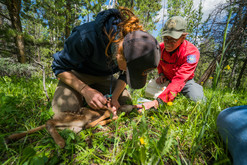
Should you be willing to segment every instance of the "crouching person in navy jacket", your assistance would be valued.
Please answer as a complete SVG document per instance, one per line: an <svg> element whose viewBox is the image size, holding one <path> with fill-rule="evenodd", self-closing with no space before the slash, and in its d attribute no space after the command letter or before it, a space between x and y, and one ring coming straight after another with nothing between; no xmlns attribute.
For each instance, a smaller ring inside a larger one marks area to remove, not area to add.
<svg viewBox="0 0 247 165"><path fill-rule="evenodd" d="M157 68L160 57L160 48L157 40L144 30L138 19L129 9L120 7L119 9L111 9L100 12L96 17L95 21L89 22L74 28L70 37L66 40L63 50L54 54L54 58L52 68L56 76L60 80L56 89L52 103L52 107L55 114L54 119L58 118L65 112L77 112L81 107L88 106L95 110L105 109L109 102L108 98L110 98L110 105L115 114L120 106L132 101L129 93L125 88L127 83L132 89L138 89L144 87L146 80L148 71ZM119 77L112 76L117 72Z"/></svg>

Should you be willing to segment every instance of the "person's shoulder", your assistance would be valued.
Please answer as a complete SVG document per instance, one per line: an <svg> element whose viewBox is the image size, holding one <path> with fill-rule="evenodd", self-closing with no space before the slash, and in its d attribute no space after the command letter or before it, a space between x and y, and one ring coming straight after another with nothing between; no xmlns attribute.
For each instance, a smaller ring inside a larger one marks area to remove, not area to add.
<svg viewBox="0 0 247 165"><path fill-rule="evenodd" d="M77 33L83 34L95 31L95 21L93 21L91 22L85 23L80 25L73 28L72 33L75 32L79 32Z"/></svg>
<svg viewBox="0 0 247 165"><path fill-rule="evenodd" d="M188 54L194 53L199 54L199 50L198 49L195 45L190 42L186 40L184 42L184 47L187 55Z"/></svg>
<svg viewBox="0 0 247 165"><path fill-rule="evenodd" d="M185 43L186 48L194 49L198 49L196 46L187 40L184 41Z"/></svg>
<svg viewBox="0 0 247 165"><path fill-rule="evenodd" d="M97 21L95 22L99 22L100 20L100 23L102 19L104 23L105 21L105 20L109 18L110 15L115 16L120 18L121 16L121 14L119 10L117 9L107 9L109 10L104 10L98 13L95 20Z"/></svg>

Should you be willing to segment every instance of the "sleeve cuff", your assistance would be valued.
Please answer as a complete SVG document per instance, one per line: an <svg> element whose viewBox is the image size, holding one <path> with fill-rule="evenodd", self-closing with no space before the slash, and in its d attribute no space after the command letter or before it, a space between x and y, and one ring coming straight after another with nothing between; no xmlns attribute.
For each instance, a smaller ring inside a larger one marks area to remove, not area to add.
<svg viewBox="0 0 247 165"><path fill-rule="evenodd" d="M158 98L155 99L158 101L158 106L163 106L164 104L163 100L158 97Z"/></svg>
<svg viewBox="0 0 247 165"><path fill-rule="evenodd" d="M120 71L120 74L118 79L122 80L126 83L127 83L126 76L126 72L124 71Z"/></svg>
<svg viewBox="0 0 247 165"><path fill-rule="evenodd" d="M162 73L159 73L159 76L164 76L164 73L160 72Z"/></svg>

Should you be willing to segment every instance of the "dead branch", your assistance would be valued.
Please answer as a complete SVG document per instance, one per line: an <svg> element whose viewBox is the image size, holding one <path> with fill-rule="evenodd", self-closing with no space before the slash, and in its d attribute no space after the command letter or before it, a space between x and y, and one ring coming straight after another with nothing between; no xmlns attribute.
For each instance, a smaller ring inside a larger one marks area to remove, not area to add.
<svg viewBox="0 0 247 165"><path fill-rule="evenodd" d="M43 73L43 77L42 75L43 79L43 85L44 91L49 102L50 100L50 99L48 95L45 83L45 66L43 65L39 62L33 59L33 60L36 64L40 65Z"/></svg>

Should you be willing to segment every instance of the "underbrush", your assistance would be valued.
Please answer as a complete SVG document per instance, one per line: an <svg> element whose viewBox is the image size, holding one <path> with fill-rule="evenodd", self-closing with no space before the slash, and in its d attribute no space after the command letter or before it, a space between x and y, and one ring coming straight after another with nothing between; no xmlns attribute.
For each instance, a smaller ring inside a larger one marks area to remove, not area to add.
<svg viewBox="0 0 247 165"><path fill-rule="evenodd" d="M60 149L55 143L46 130L40 131L24 138L18 141L7 144L4 140L5 137L13 133L23 131L34 128L43 124L52 117L53 113L51 107L51 102L47 100L46 94L43 89L42 79L35 78L29 79L18 78L0 77L0 160L1 164L107 164L231 164L231 159L228 152L218 134L216 126L216 120L218 115L223 109L234 106L243 105L247 105L245 91L232 91L226 88L214 91L210 89L203 89L208 100L207 103L195 103L190 101L182 95L178 96L171 106L165 105L157 110L146 111L142 114L138 114L136 110L127 115L121 114L118 120L104 127L100 126L82 131L76 134L69 130L60 131L61 136L66 140L66 145L64 149ZM48 95L51 100L56 86L57 80L51 79L46 79L46 86ZM143 97L144 89L132 91L132 96L135 104L137 104L137 98Z"/></svg>

